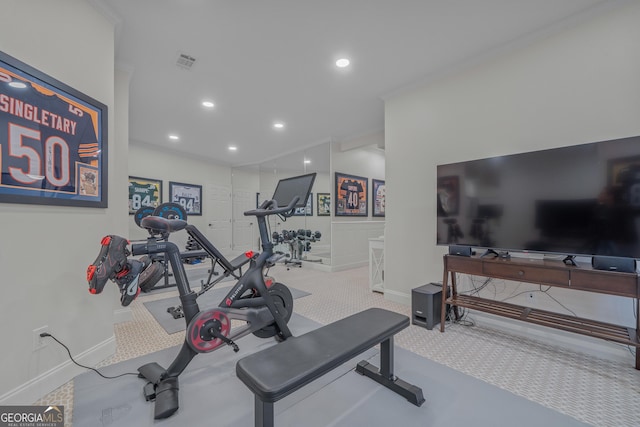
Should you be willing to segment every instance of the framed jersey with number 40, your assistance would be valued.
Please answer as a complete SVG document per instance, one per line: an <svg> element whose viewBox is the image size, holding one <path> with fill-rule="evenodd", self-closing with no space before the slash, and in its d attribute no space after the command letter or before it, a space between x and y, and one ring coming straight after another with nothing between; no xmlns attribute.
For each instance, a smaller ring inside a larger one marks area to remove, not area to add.
<svg viewBox="0 0 640 427"><path fill-rule="evenodd" d="M336 196L335 211L335 216L368 216L368 202L367 198L368 192L367 188L368 178L335 172L335 192Z"/></svg>
<svg viewBox="0 0 640 427"><path fill-rule="evenodd" d="M12 203L58 205L107 208L107 109L105 105L7 54L0 51L0 202Z"/></svg>

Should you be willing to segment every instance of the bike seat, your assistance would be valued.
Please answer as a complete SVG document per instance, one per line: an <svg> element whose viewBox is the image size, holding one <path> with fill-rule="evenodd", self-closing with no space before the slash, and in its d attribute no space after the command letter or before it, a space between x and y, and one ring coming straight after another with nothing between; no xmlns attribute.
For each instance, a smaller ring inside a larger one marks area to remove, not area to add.
<svg viewBox="0 0 640 427"><path fill-rule="evenodd" d="M178 219L169 219L157 216L148 216L141 219L140 225L144 228L151 231L155 231L161 233L169 233L181 230L185 228L188 222Z"/></svg>

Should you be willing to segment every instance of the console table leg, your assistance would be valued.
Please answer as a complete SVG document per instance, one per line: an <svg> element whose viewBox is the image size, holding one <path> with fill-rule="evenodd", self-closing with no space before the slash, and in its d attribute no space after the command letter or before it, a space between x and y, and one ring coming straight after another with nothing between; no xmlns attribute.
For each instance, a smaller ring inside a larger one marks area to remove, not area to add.
<svg viewBox="0 0 640 427"><path fill-rule="evenodd" d="M454 298L457 294L457 288L456 277L455 272L451 271L451 294ZM460 320L459 308L455 305L453 305L453 309L455 317L456 320ZM445 290L442 291L445 292Z"/></svg>
<svg viewBox="0 0 640 427"><path fill-rule="evenodd" d="M640 344L640 298L636 298L635 304L636 308L636 319L635 342ZM635 369L640 370L640 347L636 345L635 352ZM636 281L637 285L637 290L639 296L640 294L640 277L637 277Z"/></svg>

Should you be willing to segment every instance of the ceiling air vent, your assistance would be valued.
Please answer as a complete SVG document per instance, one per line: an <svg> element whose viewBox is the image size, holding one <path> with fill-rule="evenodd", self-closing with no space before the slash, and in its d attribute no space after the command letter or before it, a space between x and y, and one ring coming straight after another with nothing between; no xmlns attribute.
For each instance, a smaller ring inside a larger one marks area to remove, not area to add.
<svg viewBox="0 0 640 427"><path fill-rule="evenodd" d="M180 52L176 63L176 65L180 68L186 70L191 70L195 63L196 59L192 56L187 54L181 53Z"/></svg>

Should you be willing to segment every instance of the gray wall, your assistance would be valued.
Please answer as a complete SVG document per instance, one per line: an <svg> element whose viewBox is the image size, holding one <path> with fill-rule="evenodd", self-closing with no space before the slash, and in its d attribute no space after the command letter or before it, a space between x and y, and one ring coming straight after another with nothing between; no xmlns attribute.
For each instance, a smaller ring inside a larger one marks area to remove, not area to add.
<svg viewBox="0 0 640 427"><path fill-rule="evenodd" d="M107 105L109 113L108 138L109 207L105 209L6 204L2 205L0 268L2 272L3 295L0 301L0 335L3 341L2 360L0 367L0 403L28 404L84 370L70 366L65 350L52 341L44 350L32 351L33 329L47 325L51 333L68 345L81 362L93 364L113 353L115 346L113 331L114 313L119 307L119 296L114 286L107 286L102 296L89 295L85 269L95 258L100 248L100 240L106 234L127 234L126 213L127 141L114 126L117 117L126 131L127 112L125 99L124 108L114 113L116 104L126 95L127 76L114 72L113 25L84 0L49 1L45 0L8 0L3 2L0 17L0 50L22 61Z"/></svg>
<svg viewBox="0 0 640 427"><path fill-rule="evenodd" d="M640 135L640 51L637 46L640 39L640 2L626 2L616 10L609 10L600 16L585 18L516 50L387 100L385 106L387 197L387 212L385 297L409 303L411 288L429 282L442 280L442 256L446 248L436 246L436 165L478 158ZM635 326L631 300L577 292L572 293L553 290L554 295L580 315ZM556 304L555 309L564 310Z"/></svg>

